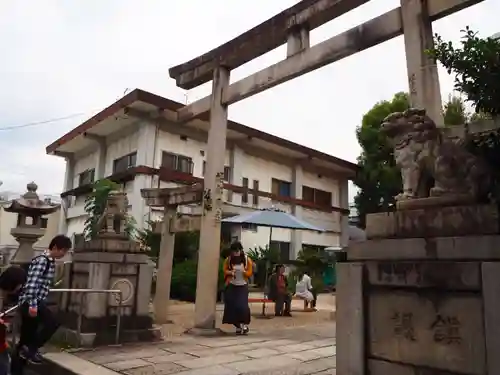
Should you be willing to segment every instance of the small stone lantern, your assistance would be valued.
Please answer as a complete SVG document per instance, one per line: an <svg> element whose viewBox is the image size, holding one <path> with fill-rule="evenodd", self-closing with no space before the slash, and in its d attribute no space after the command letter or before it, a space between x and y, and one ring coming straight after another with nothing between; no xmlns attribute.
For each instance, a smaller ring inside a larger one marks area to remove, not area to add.
<svg viewBox="0 0 500 375"><path fill-rule="evenodd" d="M38 187L33 181L27 185L27 192L19 198L11 201L10 205L3 208L7 212L18 213L17 226L11 229L11 234L19 243L19 247L12 258L11 263L16 264L24 264L29 263L34 256L34 251L33 246L45 233L45 229L41 228L42 216L50 214L58 210L61 206L57 204L51 204L41 200L36 192Z"/></svg>

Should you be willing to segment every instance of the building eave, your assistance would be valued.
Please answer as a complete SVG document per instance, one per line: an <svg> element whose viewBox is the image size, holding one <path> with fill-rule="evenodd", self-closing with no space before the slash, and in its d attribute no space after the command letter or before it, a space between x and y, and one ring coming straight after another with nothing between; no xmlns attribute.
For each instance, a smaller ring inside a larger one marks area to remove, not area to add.
<svg viewBox="0 0 500 375"><path fill-rule="evenodd" d="M66 157L68 155L60 148L72 140L79 136L83 136L93 128L107 119L120 113L126 113L128 108L138 103L143 103L156 108L158 112L166 110L176 111L185 106L175 101L138 89L136 89L131 92L94 116L81 124L46 147L46 154ZM310 159L315 159L336 165L346 171L352 178L359 169L357 165L350 162L322 152L279 137L256 129L234 121L228 121L228 130L239 133L251 139L258 139L299 153ZM201 120L208 121L207 117Z"/></svg>

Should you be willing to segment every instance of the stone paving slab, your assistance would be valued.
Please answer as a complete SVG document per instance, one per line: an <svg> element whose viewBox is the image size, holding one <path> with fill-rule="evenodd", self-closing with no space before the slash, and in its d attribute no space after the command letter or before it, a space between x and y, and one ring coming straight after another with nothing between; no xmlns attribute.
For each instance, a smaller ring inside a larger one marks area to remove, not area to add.
<svg viewBox="0 0 500 375"><path fill-rule="evenodd" d="M213 338L184 336L160 343L136 345L77 352L73 354L81 361L87 361L114 374L131 375L167 375L172 374L191 375L284 375L335 374L335 358L336 352L334 322L324 326L300 327L273 332L261 333L254 333L244 337L236 336Z"/></svg>

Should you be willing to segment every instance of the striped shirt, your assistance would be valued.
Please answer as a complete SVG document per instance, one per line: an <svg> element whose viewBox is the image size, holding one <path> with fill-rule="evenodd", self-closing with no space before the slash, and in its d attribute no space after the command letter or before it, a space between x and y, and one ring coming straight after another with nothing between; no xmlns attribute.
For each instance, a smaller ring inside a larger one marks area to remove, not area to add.
<svg viewBox="0 0 500 375"><path fill-rule="evenodd" d="M20 294L19 301L20 304L27 302L30 308L34 308L38 307L39 303L44 301L47 297L55 275L55 260L46 254L33 258L28 270L26 283L24 285Z"/></svg>

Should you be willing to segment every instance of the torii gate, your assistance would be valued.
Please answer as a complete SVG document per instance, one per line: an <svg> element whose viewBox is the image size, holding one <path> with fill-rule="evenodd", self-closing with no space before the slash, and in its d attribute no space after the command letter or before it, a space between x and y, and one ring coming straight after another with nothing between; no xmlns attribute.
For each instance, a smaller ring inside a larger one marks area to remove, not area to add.
<svg viewBox="0 0 500 375"><path fill-rule="evenodd" d="M204 184L205 191L216 191L218 174L223 170L229 105L356 53L404 34L410 97L412 106L426 109L431 118L438 124L443 124L439 81L436 63L425 54L423 50L433 48L432 22L484 0L401 0L401 6L314 46L310 47L309 36L310 31L368 2L370 0L303 0L243 34L203 55L170 69L170 76L176 79L177 86L186 89L191 89L212 80L212 94L178 110L178 122L186 122L210 112L210 126L207 151L207 166ZM222 201L215 199L211 208L202 218L200 242L199 269L205 268L205 272L198 272L195 318L195 327L202 329L213 329L215 325L216 294L220 239L220 216ZM287 42L287 58L230 85L229 81L230 71L278 47Z"/></svg>

